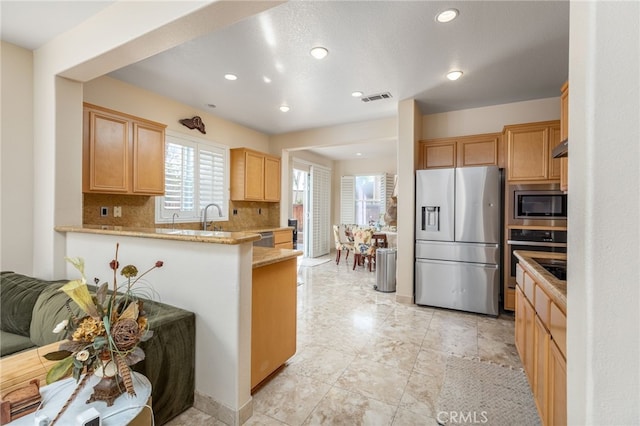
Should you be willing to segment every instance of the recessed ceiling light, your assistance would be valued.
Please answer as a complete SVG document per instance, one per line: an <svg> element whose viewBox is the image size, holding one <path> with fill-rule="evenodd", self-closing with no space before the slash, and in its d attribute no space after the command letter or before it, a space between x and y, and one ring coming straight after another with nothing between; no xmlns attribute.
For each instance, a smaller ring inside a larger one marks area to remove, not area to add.
<svg viewBox="0 0 640 426"><path fill-rule="evenodd" d="M361 152L357 152L356 155L357 156L362 156L362 153Z"/></svg>
<svg viewBox="0 0 640 426"><path fill-rule="evenodd" d="M315 47L311 49L310 53L313 57L317 59L321 59L325 58L328 54L328 50L326 48L322 47Z"/></svg>
<svg viewBox="0 0 640 426"><path fill-rule="evenodd" d="M229 73L224 75L225 79L230 80L228 81L233 81L237 80L238 77L234 74Z"/></svg>
<svg viewBox="0 0 640 426"><path fill-rule="evenodd" d="M359 91L355 91L351 93L351 96L356 97L361 97L363 96L363 92Z"/></svg>
<svg viewBox="0 0 640 426"><path fill-rule="evenodd" d="M279 107L280 111L284 112L288 112L290 109L290 107L286 105L283 105Z"/></svg>
<svg viewBox="0 0 640 426"><path fill-rule="evenodd" d="M446 76L448 79L454 81L460 78L463 74L463 72L461 71L455 70L457 71L450 71Z"/></svg>
<svg viewBox="0 0 640 426"><path fill-rule="evenodd" d="M272 82L272 81L269 77L265 76L264 75L263 80L264 82L268 84Z"/></svg>
<svg viewBox="0 0 640 426"><path fill-rule="evenodd" d="M459 14L459 10L452 8L439 13L436 17L436 21L441 23L445 23L450 22L456 18Z"/></svg>

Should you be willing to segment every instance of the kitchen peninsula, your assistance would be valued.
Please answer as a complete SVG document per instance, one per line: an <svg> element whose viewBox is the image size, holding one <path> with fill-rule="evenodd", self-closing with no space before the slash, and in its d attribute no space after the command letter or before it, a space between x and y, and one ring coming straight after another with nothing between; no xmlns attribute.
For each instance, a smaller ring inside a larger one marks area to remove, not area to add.
<svg viewBox="0 0 640 426"><path fill-rule="evenodd" d="M128 228L104 226L59 226L54 229L65 235L65 254L70 257L83 257L88 278L97 277L102 281L110 281L112 274L109 263L115 256L116 244L119 244L118 260L123 264L146 265L162 260L164 264L162 268L139 282L140 288L134 289L148 294L152 299L187 309L196 313L195 407L229 424L241 424L252 415L251 393L252 311L252 282L254 264L261 267L282 262L292 270L295 290L295 258L302 252L279 249L257 249L255 260L253 242L260 239L260 235L255 233L142 228ZM70 264L67 271L69 279L77 278L77 273Z"/></svg>
<svg viewBox="0 0 640 426"><path fill-rule="evenodd" d="M566 343L567 287L566 280L557 278L552 272L561 264L566 265L566 254L534 251L522 251L516 250L514 254L518 260L516 275L516 298L515 343L531 387L542 423L548 425L559 425L567 423L567 367L566 363L567 347Z"/></svg>

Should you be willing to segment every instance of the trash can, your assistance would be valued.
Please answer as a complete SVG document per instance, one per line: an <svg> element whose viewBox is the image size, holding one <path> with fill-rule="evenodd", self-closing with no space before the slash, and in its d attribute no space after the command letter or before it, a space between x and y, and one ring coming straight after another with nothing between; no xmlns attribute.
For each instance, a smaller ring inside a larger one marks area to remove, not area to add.
<svg viewBox="0 0 640 426"><path fill-rule="evenodd" d="M376 250L376 284L374 287L375 290L383 292L396 292L396 264L397 248L380 248Z"/></svg>

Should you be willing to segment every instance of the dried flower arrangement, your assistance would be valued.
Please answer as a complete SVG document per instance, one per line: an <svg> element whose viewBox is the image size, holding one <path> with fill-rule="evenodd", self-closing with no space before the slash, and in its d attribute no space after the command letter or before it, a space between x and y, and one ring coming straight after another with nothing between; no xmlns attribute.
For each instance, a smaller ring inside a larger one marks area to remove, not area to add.
<svg viewBox="0 0 640 426"><path fill-rule="evenodd" d="M119 272L126 280L124 285L118 287L117 274L119 269L118 252L120 246L116 244L115 258L110 262L110 267L113 271L113 286L110 293L107 281L102 283L92 296L87 285L84 268L84 260L78 257L66 259L82 274L80 279L70 281L60 289L70 297L66 305L71 317L57 325L53 332L66 331L66 339L59 345L59 350L45 355L45 359L59 361L49 371L46 378L48 384L71 375L80 383L56 418L61 415L91 374L102 378L101 383L94 387L94 392L89 401L104 400L109 406L125 389L129 395L135 395L130 366L144 359L145 353L138 345L152 336L152 331L148 329L147 316L142 302L132 290L135 284L145 275L155 269L163 266L163 261L158 261L150 268L139 276L137 268L133 265L126 265ZM80 318L75 316L69 305L72 299L86 315ZM96 278L94 281L97 286L100 281Z"/></svg>

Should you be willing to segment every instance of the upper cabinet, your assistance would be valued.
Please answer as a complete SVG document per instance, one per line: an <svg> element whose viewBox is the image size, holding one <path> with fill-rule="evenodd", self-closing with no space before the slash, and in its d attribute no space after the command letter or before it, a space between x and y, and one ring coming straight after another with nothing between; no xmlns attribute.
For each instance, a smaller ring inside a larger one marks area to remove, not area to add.
<svg viewBox="0 0 640 426"><path fill-rule="evenodd" d="M560 133L560 138L562 142L568 139L568 128L569 96L569 89L568 82L565 82L561 89L561 110ZM565 192L568 191L568 157L563 157L559 159L561 164L560 185L560 189Z"/></svg>
<svg viewBox="0 0 640 426"><path fill-rule="evenodd" d="M491 165L502 166L501 151L501 134L497 133L448 138L420 141L419 165L419 169L447 168L454 167L487 166Z"/></svg>
<svg viewBox="0 0 640 426"><path fill-rule="evenodd" d="M560 177L560 160L552 158L551 153L554 147L560 143L560 121L555 121L541 122L505 126L504 133L507 149L507 180L512 181L557 181Z"/></svg>
<svg viewBox="0 0 640 426"><path fill-rule="evenodd" d="M83 192L114 194L164 195L164 167L165 125L86 103L83 109Z"/></svg>
<svg viewBox="0 0 640 426"><path fill-rule="evenodd" d="M230 149L231 169L231 187L230 192L231 200L236 201L255 201L280 202L280 159L264 153L244 148Z"/></svg>

